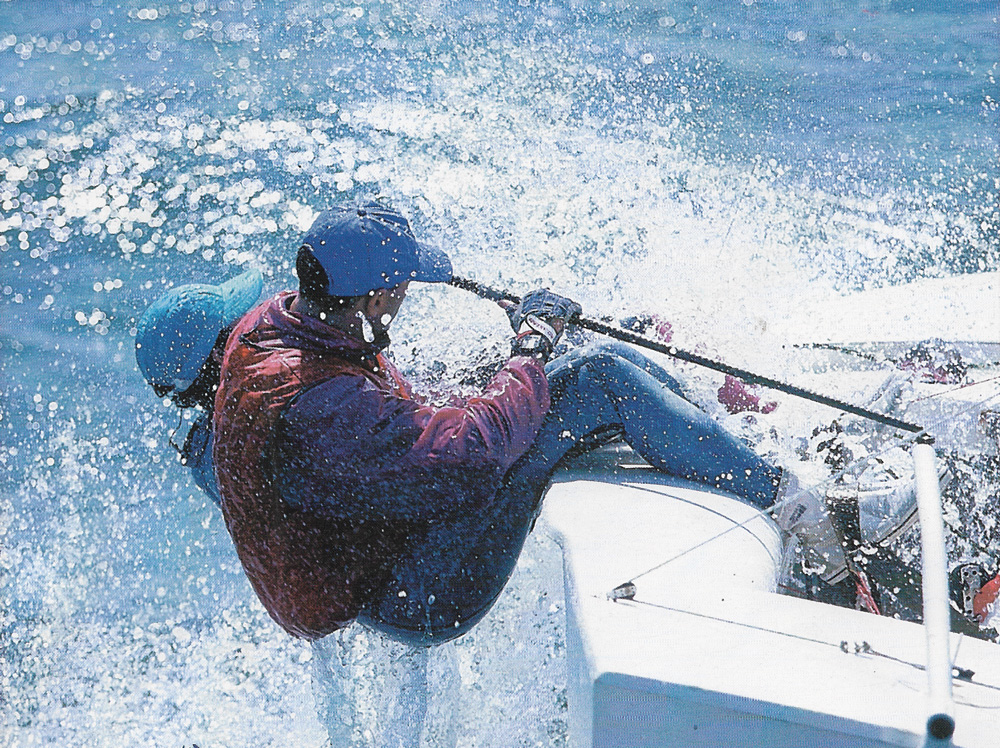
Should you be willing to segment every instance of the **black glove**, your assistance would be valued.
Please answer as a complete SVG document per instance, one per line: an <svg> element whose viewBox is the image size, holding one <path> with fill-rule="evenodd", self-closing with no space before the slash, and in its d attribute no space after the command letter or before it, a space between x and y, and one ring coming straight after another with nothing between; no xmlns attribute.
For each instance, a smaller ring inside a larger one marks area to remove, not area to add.
<svg viewBox="0 0 1000 748"><path fill-rule="evenodd" d="M508 308L507 312L516 335L512 343L512 355L529 355L547 362L564 325L581 313L582 309L578 303L545 289L540 289L527 293L518 305ZM553 320L560 320L563 324L555 327L551 324Z"/></svg>

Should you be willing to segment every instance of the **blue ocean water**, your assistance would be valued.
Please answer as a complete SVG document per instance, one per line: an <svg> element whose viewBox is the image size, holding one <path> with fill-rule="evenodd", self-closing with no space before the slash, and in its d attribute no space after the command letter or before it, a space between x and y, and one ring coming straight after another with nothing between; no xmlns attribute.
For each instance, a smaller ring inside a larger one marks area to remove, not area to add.
<svg viewBox="0 0 1000 748"><path fill-rule="evenodd" d="M595 315L647 309L671 318L679 336L737 363L776 366L756 333L809 294L1000 269L998 4L994 2L534 2L332 2L7 0L0 3L0 509L0 723L4 744L324 745L308 682L310 649L276 631L251 595L216 509L189 480L166 439L179 417L143 384L132 355L135 323L145 306L170 285L227 277L248 266L263 270L269 292L289 287L296 240L316 210L338 202L383 195L410 215L419 233L449 250L459 273L519 291L540 283L574 294ZM497 616L462 648L464 674L478 684L464 700L460 745L550 745L566 741L550 546L538 538ZM496 310L453 289L414 292L395 333L397 358L418 383L435 388L456 385L476 350L502 349L507 332ZM545 667L519 669L502 656L512 641Z"/></svg>

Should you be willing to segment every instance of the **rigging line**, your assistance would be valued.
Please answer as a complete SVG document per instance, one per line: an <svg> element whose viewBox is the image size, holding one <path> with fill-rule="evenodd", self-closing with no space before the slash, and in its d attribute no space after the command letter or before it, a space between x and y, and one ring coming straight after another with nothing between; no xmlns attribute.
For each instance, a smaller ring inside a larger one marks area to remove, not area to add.
<svg viewBox="0 0 1000 748"><path fill-rule="evenodd" d="M580 327L640 346L671 357L733 376L749 384L756 384L808 400L913 434L926 432L922 426L856 406L841 400L814 392L805 388L762 375L668 345L642 337L634 333L583 317L577 317L571 321Z"/></svg>
<svg viewBox="0 0 1000 748"><path fill-rule="evenodd" d="M791 347L799 349L813 349L828 350L853 356L873 362L878 363L883 363L886 361L896 361L896 359L889 357L880 358L874 354L844 345L840 344L826 343L793 343ZM995 367L1000 361L980 362L965 363L970 368L974 368L979 369ZM955 341L956 343L977 344L977 341ZM868 345L862 342L861 345Z"/></svg>
<svg viewBox="0 0 1000 748"><path fill-rule="evenodd" d="M652 493L658 496L664 497L704 509L710 514L714 515L724 520L732 522L732 518L723 512L716 510L680 496L665 492L658 491L649 485L636 483L628 483L627 481L622 483L636 490ZM760 538L752 532L747 532L765 551L769 550L767 544Z"/></svg>
<svg viewBox="0 0 1000 748"><path fill-rule="evenodd" d="M971 537L963 528L952 525L948 519L944 517L944 522L947 528L957 537L973 546L979 552L991 559L995 562L997 550L989 548L980 542Z"/></svg>
<svg viewBox="0 0 1000 748"><path fill-rule="evenodd" d="M972 680L974 672L966 668L962 668L954 664L954 660L951 660L952 679L957 679L963 683L967 683L991 690L1000 691L1000 686L994 685L980 681ZM910 666L920 670L926 670L926 666L918 663L914 663L879 651L869 647L869 649L864 653ZM988 708L992 709L998 707L986 707L978 706L975 708ZM956 677L955 672L959 673ZM966 704L970 706L977 706L973 705ZM964 635L959 634L960 637Z"/></svg>
<svg viewBox="0 0 1000 748"><path fill-rule="evenodd" d="M848 640L843 640L837 644L832 642L803 635L752 624L723 617L658 603L631 598L626 600L616 600L615 604L623 605L634 604L733 625L752 630L838 649L846 654L851 654ZM927 666L905 660L876 650L864 641L861 645L855 644L855 656L868 655L881 658L911 667L925 672ZM952 679L1000 692L1000 686L972 680L972 673L967 669L957 667L952 661L951 666Z"/></svg>
<svg viewBox="0 0 1000 748"><path fill-rule="evenodd" d="M795 499L799 493L784 499L765 509L759 510L750 517L741 521L650 568L632 577L622 584L629 584L675 561L739 528L744 527L753 521L767 515ZM869 464L879 457L894 449L902 447L920 438L926 431L907 435L899 442L892 443L883 448L849 464L840 470L831 474L823 481L807 489L811 491L824 490L845 475ZM932 427L951 420L1000 396L1000 392L982 401L967 406L956 413L943 417L932 423ZM959 537L971 543L976 543L946 521L947 526ZM982 551L988 555L993 556L987 551Z"/></svg>
<svg viewBox="0 0 1000 748"><path fill-rule="evenodd" d="M880 363L879 359L875 355L833 344L815 343L803 343L801 344L792 344L793 348L798 348L831 350L837 352L855 356L873 362Z"/></svg>
<svg viewBox="0 0 1000 748"><path fill-rule="evenodd" d="M923 433L931 434L933 429L947 422L952 421L959 417L967 414L988 404L992 401L1000 398L1000 390L980 400L967 404L951 414L945 415L932 422L925 429ZM921 436L923 434L915 434L903 439L903 443L910 441ZM915 400L908 403L917 402L920 400ZM878 454L884 453L884 450Z"/></svg>
<svg viewBox="0 0 1000 748"><path fill-rule="evenodd" d="M174 440L174 438L180 430L184 421L184 409L179 409L179 416L177 425L168 433L168 442L183 459L184 454L183 445L178 445Z"/></svg>
<svg viewBox="0 0 1000 748"><path fill-rule="evenodd" d="M951 664L953 668L954 668L957 661L958 655L965 637L965 634L960 632L958 635L958 639L956 643L955 649L951 657Z"/></svg>
<svg viewBox="0 0 1000 748"><path fill-rule="evenodd" d="M952 661L951 666L953 680L957 679L963 683L967 683L991 690L1000 691L1000 686L973 680L972 677L973 673L965 668L961 668ZM906 665L925 672L926 666L908 661L870 648L864 653ZM977 707L980 708L997 708L995 707ZM955 671L959 672L958 676L955 675Z"/></svg>
<svg viewBox="0 0 1000 748"><path fill-rule="evenodd" d="M753 630L831 647L838 649L842 649L840 645L827 641L803 635L773 629L758 625L737 621L723 617L672 606L661 603L656 603L632 598L624 601L616 601L616 604L626 605L630 603L687 615L695 617L734 625Z"/></svg>
<svg viewBox="0 0 1000 748"><path fill-rule="evenodd" d="M758 511L743 521L736 523L716 534L690 547L654 566L630 578L625 584L633 583L637 580L677 560L739 528L744 527L754 521L770 514L775 510L794 500L802 493L809 491L823 490L851 471L872 461L884 454L902 445L894 443L877 452L871 453L864 457L851 463L840 470L833 473L822 482L773 504L769 507ZM910 441L914 441L922 436L922 432L904 437L903 444Z"/></svg>
<svg viewBox="0 0 1000 748"><path fill-rule="evenodd" d="M579 327L677 359L735 377L749 384L756 384L794 396L802 398L906 432L920 434L925 431L922 426L856 406L841 400L810 391L804 388L762 375L665 344L599 321L576 315L569 322ZM449 284L472 292L482 297L496 301L504 300L519 304L520 298L506 291L499 291L478 282L453 275Z"/></svg>
<svg viewBox="0 0 1000 748"><path fill-rule="evenodd" d="M975 382L967 383L946 391L934 393L913 400L910 402L919 402L946 395L959 391L963 389L1000 380L1000 375ZM982 404L997 396L993 395L980 402Z"/></svg>
<svg viewBox="0 0 1000 748"><path fill-rule="evenodd" d="M963 416L974 410L979 409L988 404L992 401L1000 398L1000 390L980 400L973 402L946 416L943 416L937 420L932 422L929 428L939 426L948 421L952 421L961 416Z"/></svg>
<svg viewBox="0 0 1000 748"><path fill-rule="evenodd" d="M730 234L733 226L736 220L740 215L743 203L751 194L751 186L754 179L756 170L760 163L759 156L754 162L746 181L746 185L735 206L732 215L722 242L719 254L720 256L725 252Z"/></svg>

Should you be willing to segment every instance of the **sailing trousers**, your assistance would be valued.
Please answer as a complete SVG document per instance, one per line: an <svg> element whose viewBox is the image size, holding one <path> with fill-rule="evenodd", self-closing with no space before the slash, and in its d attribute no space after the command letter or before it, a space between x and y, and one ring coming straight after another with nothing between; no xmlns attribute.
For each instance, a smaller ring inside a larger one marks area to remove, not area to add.
<svg viewBox="0 0 1000 748"><path fill-rule="evenodd" d="M772 505L781 473L685 398L678 382L659 366L628 345L603 343L577 349L550 362L546 367L552 405L532 446L509 470L492 504L484 511L434 526L415 540L395 566L388 584L365 608L357 620L384 634L419 647L439 644L465 633L489 611L508 581L539 510L541 497L556 466L567 454L600 444L602 435L621 434L631 447L653 466L670 475L725 490L762 509Z"/></svg>

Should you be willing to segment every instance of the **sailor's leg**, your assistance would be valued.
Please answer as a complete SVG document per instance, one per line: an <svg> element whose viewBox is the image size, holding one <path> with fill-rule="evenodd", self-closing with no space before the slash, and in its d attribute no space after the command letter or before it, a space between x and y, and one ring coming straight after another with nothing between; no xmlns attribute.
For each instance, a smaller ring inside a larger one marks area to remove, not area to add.
<svg viewBox="0 0 1000 748"><path fill-rule="evenodd" d="M589 359L598 354L615 356L628 361L649 374L679 396L686 397L681 385L664 367L648 358L633 346L618 341L607 341L576 348L546 364L546 373L550 381L565 376L570 370L577 369Z"/></svg>
<svg viewBox="0 0 1000 748"><path fill-rule="evenodd" d="M708 484L730 492L762 508L773 502L781 470L768 464L741 441L724 430L716 421L677 394L676 382L658 367L627 346L600 345L588 348L568 362L556 359L548 372L552 391L552 407L533 446L511 471L518 480L536 484L548 475L562 456L588 434L611 424L621 425L628 443L651 464L671 475Z"/></svg>

